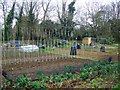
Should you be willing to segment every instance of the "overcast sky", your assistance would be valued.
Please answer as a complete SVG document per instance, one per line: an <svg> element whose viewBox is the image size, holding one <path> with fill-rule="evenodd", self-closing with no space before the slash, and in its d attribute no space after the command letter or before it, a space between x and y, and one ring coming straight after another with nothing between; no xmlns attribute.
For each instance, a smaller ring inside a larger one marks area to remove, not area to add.
<svg viewBox="0 0 120 90"><path fill-rule="evenodd" d="M76 0L75 7L77 9L79 7L79 8L84 8L85 5L86 5L86 3L93 3L93 2L97 2L101 4L110 4L111 2L115 2L120 0ZM61 3L62 3L62 0L51 0L51 5L56 6L57 4L62 5ZM0 23L3 21L1 20L2 17L1 16L2 16L2 11L0 10ZM64 0L64 1L67 1L67 5L74 0ZM26 0L16 0L16 2L21 3ZM12 4L13 1L15 0L7 0L7 2L9 2L9 4ZM31 0L27 0L27 1L31 1ZM48 0L44 0L44 1L48 1ZM39 1L42 1L42 0L39 0ZM2 0L3 1L3 0ZM34 0L33 1L34 1ZM36 0L35 0L36 1Z"/></svg>
<svg viewBox="0 0 120 90"><path fill-rule="evenodd" d="M107 4L111 2L115 2L120 0L76 0L76 6L79 5L83 6L86 2L98 2L103 4ZM51 0L52 2L50 3L54 4L58 3L56 2L60 3L63 1L61 0ZM69 3L74 0L63 0L66 1ZM15 1L20 2L24 1L26 0L17 0ZM11 1L11 2L15 0L9 0L7 1ZM43 1L47 1L49 0L45 0ZM41 1L43 0L38 0ZM27 0L29 1L31 0Z"/></svg>

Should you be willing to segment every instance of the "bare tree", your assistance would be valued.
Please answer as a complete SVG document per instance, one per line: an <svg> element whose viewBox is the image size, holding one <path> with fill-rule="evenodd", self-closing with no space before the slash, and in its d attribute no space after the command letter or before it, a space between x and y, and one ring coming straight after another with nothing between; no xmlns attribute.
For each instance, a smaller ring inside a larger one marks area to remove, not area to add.
<svg viewBox="0 0 120 90"><path fill-rule="evenodd" d="M30 8L29 5L30 7L30 2L33 2L32 3L32 9L34 10L32 10L35 15L35 18L38 19L39 19L39 15L41 14L40 8L41 10L41 2L38 0L32 0L29 2L30 1L26 0L24 4L24 16L28 16Z"/></svg>
<svg viewBox="0 0 120 90"><path fill-rule="evenodd" d="M111 8L112 18L116 18L116 19L120 18L120 1L118 2L112 2L111 4Z"/></svg>
<svg viewBox="0 0 120 90"><path fill-rule="evenodd" d="M120 19L120 1L118 2L117 3L117 19Z"/></svg>
<svg viewBox="0 0 120 90"><path fill-rule="evenodd" d="M46 6L44 0L42 2L42 6L44 13L43 17L43 21L46 20L47 15L51 1L52 0L48 0L48 3L47 1Z"/></svg>
<svg viewBox="0 0 120 90"><path fill-rule="evenodd" d="M57 2L57 15L60 22L62 22L62 19L66 17L67 15L67 9L66 8L67 0L62 0L62 7L59 6Z"/></svg>
<svg viewBox="0 0 120 90"><path fill-rule="evenodd" d="M2 11L3 15L1 16L3 19L5 23L6 16L7 18L8 8L9 7L7 1L8 0L2 0L4 1L0 0L0 8ZM3 25L4 25L4 24L3 23Z"/></svg>

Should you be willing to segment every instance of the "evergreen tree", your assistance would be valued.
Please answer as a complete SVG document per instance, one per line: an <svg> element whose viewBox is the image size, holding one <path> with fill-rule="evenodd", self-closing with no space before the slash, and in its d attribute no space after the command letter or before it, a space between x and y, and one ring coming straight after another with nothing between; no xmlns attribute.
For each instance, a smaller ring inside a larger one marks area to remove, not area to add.
<svg viewBox="0 0 120 90"><path fill-rule="evenodd" d="M72 1L68 6L68 12L67 23L66 21L67 25L67 29L66 30L68 31L66 31L69 39L69 36L71 36L71 33L73 30L75 22L74 24L73 19L75 10L75 6L74 8L75 1Z"/></svg>
<svg viewBox="0 0 120 90"><path fill-rule="evenodd" d="M34 25L35 27L36 21L35 16L33 12L34 7L33 2L30 2L30 6L28 18L28 25L29 29L28 33L29 31L29 36L30 38L28 39L32 40L33 36L33 34L35 29Z"/></svg>
<svg viewBox="0 0 120 90"><path fill-rule="evenodd" d="M22 21L23 8L23 4L24 4L23 2L21 9L20 10L19 17L15 19L17 19L17 27L16 36L16 40L21 40L22 38L21 39L22 35L20 30L21 30L20 26L21 27L20 25Z"/></svg>
<svg viewBox="0 0 120 90"><path fill-rule="evenodd" d="M111 21L110 19L109 21L111 25L111 33L116 42L119 43L120 41L120 19L116 19L114 17Z"/></svg>
<svg viewBox="0 0 120 90"><path fill-rule="evenodd" d="M68 6L68 12L67 16L62 17L61 21L63 32L64 39L68 38L69 39L71 35L71 33L73 30L73 29L75 22L74 24L73 19L74 15L75 7L74 8L75 1L72 1Z"/></svg>
<svg viewBox="0 0 120 90"><path fill-rule="evenodd" d="M5 22L4 36L4 40L7 41L11 40L10 39L11 34L12 24L14 17L15 3L14 1L12 8L9 13Z"/></svg>

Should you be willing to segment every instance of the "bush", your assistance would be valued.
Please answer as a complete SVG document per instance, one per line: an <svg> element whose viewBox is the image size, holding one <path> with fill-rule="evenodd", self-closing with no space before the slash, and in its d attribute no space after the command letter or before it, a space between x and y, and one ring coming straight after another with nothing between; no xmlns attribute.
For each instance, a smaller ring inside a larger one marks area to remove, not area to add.
<svg viewBox="0 0 120 90"><path fill-rule="evenodd" d="M112 89L113 90L119 90L120 88L120 83L118 83L118 84L113 86Z"/></svg>
<svg viewBox="0 0 120 90"><path fill-rule="evenodd" d="M115 43L115 40L111 38L109 39L103 39L99 40L99 43L102 44L106 44L110 45Z"/></svg>

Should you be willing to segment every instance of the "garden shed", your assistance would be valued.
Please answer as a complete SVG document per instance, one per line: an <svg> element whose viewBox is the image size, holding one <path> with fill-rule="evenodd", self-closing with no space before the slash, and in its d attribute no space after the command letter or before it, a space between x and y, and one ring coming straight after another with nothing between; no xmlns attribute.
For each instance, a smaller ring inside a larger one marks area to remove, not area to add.
<svg viewBox="0 0 120 90"><path fill-rule="evenodd" d="M90 37L85 37L84 39L83 37L82 44L85 45L90 45L92 42L92 38Z"/></svg>

